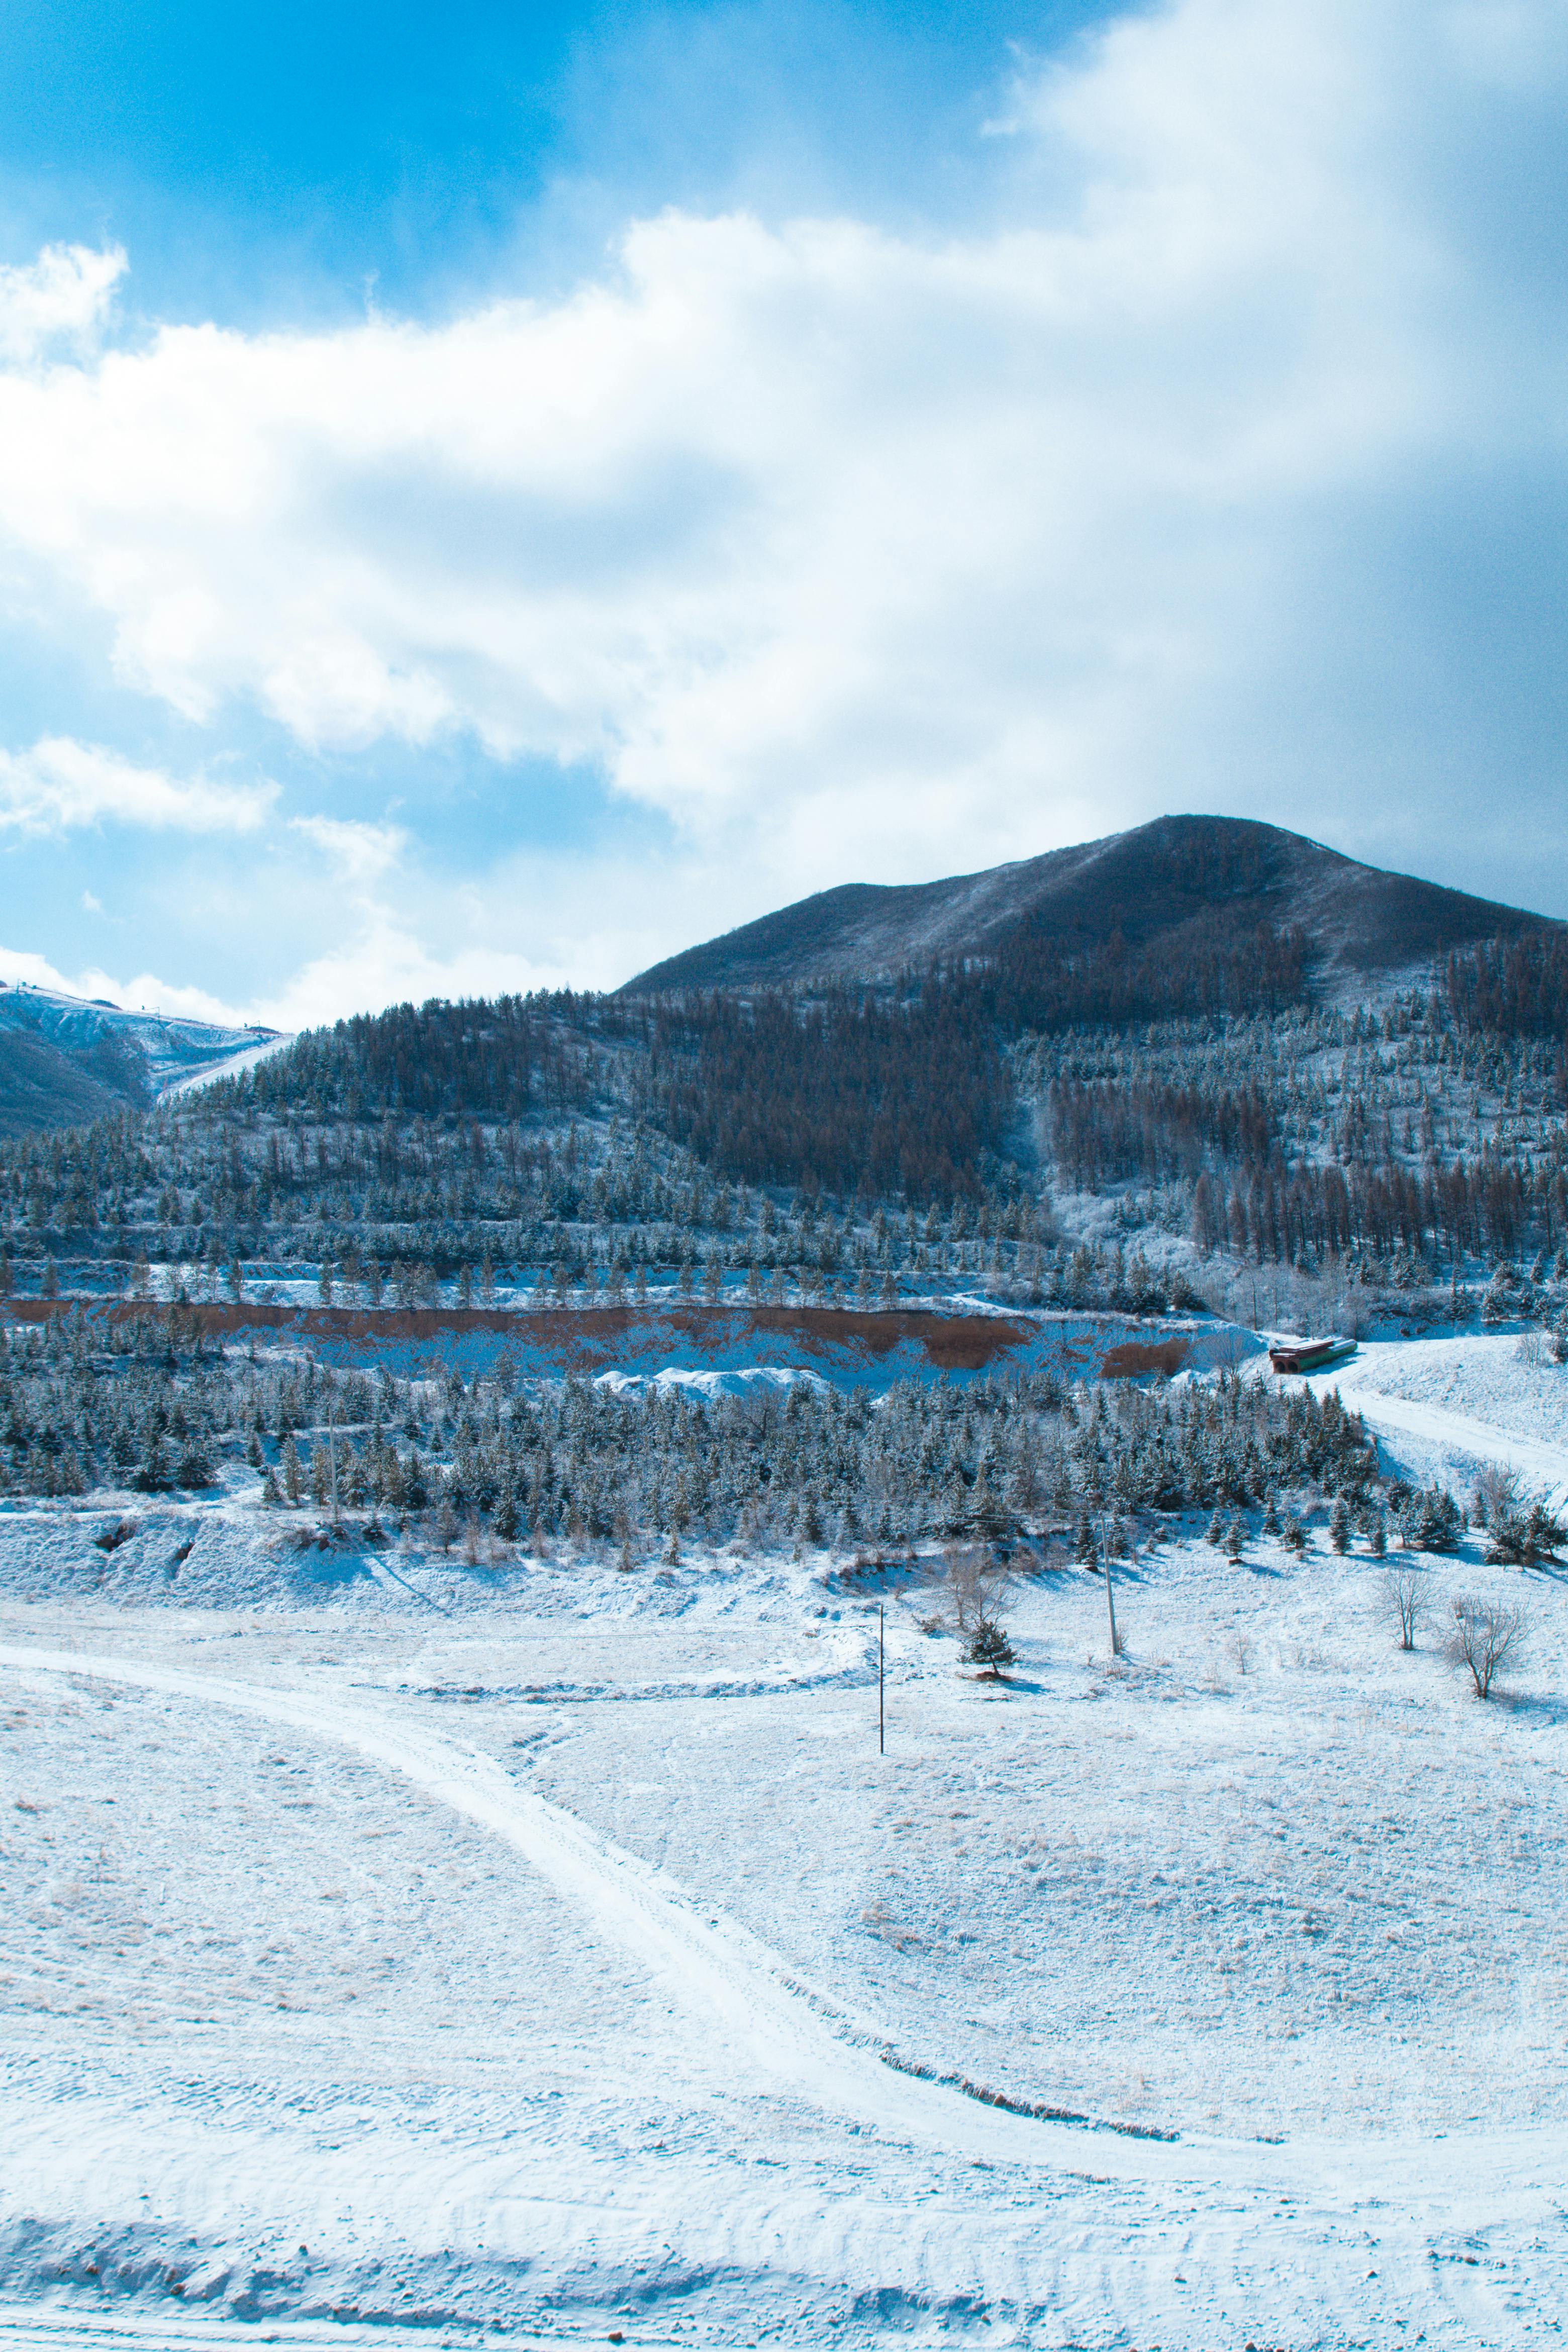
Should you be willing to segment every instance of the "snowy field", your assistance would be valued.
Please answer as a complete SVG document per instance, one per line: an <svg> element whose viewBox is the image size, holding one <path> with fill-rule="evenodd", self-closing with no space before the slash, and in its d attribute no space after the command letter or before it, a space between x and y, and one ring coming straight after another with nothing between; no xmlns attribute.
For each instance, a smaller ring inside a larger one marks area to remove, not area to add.
<svg viewBox="0 0 1568 2352"><path fill-rule="evenodd" d="M1373 1559L1256 1543L1238 1567L1210 1549L1197 1522L1119 1578L1125 1658L1110 1659L1102 1584L1069 1568L1021 1581L1008 1605L1018 1664L1005 1685L973 1678L921 1585L723 1556L631 1571L560 1558L537 1569L522 1606L452 1567L374 1584L285 1584L254 1537L210 1529L167 1580L188 1515L171 1505L112 1557L91 1549L95 1522L28 1508L0 1515L0 2346L426 2341L858 2344L902 2340L1086 2347L1509 2345L1554 2340L1568 2303L1568 1594L1553 1573L1425 1560L1431 1608L1413 1654L1395 1647ZM1522 1361L1511 1337L1364 1349L1339 1383L1367 1408L1391 1465L1453 1477L1515 1448L1568 1475L1567 1372ZM1500 1696L1479 1705L1441 1652L1455 1591L1524 1598L1532 1638ZM877 1602L887 1607L888 1748L877 1752Z"/></svg>
<svg viewBox="0 0 1568 2352"><path fill-rule="evenodd" d="M1319 1376L1310 1384L1321 1391L1336 1385L1343 1400L1363 1412L1388 1442L1425 1475L1445 1475L1467 1484L1482 1461L1501 1461L1561 1505L1568 1496L1568 1370L1553 1361L1542 1333L1531 1332L1364 1345L1340 1374Z"/></svg>

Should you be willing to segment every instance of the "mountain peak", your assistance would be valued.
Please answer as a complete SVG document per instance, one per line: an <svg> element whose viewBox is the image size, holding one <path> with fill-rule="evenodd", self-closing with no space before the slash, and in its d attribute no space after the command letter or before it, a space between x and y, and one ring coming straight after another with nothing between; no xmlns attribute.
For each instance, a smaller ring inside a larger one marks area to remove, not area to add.
<svg viewBox="0 0 1568 2352"><path fill-rule="evenodd" d="M1330 993L1426 967L1456 946L1543 926L1549 919L1361 863L1299 834L1254 820L1180 814L1122 833L973 873L918 885L838 885L667 960L626 982L623 994L879 980L939 961L980 956L1030 939L1068 954L1103 946L1117 936L1140 948L1216 911L1305 933L1320 984Z"/></svg>

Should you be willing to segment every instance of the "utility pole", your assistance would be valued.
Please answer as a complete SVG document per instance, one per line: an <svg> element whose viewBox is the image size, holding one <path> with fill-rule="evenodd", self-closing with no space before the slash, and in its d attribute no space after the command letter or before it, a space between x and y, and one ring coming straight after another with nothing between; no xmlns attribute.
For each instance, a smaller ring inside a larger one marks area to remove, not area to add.
<svg viewBox="0 0 1568 2352"><path fill-rule="evenodd" d="M1110 1645L1112 1659L1121 1655L1121 1648L1116 1625L1110 1544L1106 1541L1103 1545L1103 1565L1108 1608Z"/></svg>
<svg viewBox="0 0 1568 2352"><path fill-rule="evenodd" d="M879 1603L879 1754L885 1756L885 1605Z"/></svg>
<svg viewBox="0 0 1568 2352"><path fill-rule="evenodd" d="M330 1404L328 1427L329 1444L329 1460L332 1525L336 1529L341 1524L335 1452L335 1397Z"/></svg>

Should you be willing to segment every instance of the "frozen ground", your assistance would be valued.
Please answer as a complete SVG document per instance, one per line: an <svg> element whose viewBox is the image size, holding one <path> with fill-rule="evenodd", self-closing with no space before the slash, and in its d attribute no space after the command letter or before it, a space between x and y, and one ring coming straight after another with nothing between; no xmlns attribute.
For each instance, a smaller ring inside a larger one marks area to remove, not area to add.
<svg viewBox="0 0 1568 2352"><path fill-rule="evenodd" d="M252 2335L296 2345L422 2338L854 2345L910 2337L1046 2347L1504 2345L1552 2340L1568 2303L1567 1596L1553 1575L1427 1562L1432 1611L1413 1656L1394 1648L1369 1558L1216 1557L1194 1526L1121 1581L1127 1659L1110 1664L1100 1583L1062 1570L1019 1588L1010 1616L1020 1664L1005 1686L970 1679L916 1588L826 1585L819 1568L696 1559L667 1571L555 1562L502 1604L458 1570L374 1586L289 1583L214 1526L165 1587L162 1520L108 1559L57 1516L14 1511L0 1521L0 2352L63 2341L184 2347ZM1553 1460L1551 1379L1521 1364L1510 1340L1370 1351L1350 1369L1372 1409L1449 1413ZM1529 1599L1534 1638L1500 1702L1469 1698L1439 1649L1452 1592L1506 1585ZM1450 1460L1432 1421L1378 1433L1404 1467ZM877 1599L887 1605L889 1752L876 1750ZM943 2076L1079 2120L984 2105Z"/></svg>

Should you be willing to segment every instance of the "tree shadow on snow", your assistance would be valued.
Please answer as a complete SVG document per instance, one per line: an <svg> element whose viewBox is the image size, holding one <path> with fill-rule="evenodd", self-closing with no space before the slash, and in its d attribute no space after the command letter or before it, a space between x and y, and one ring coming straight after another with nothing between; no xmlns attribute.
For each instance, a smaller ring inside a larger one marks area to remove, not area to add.
<svg viewBox="0 0 1568 2352"><path fill-rule="evenodd" d="M1511 1715L1534 1724L1555 1727L1568 1724L1568 1698L1552 1694L1503 1690L1495 1686L1489 1703Z"/></svg>

